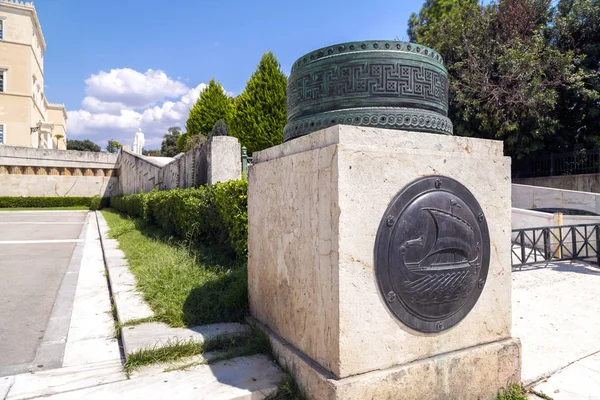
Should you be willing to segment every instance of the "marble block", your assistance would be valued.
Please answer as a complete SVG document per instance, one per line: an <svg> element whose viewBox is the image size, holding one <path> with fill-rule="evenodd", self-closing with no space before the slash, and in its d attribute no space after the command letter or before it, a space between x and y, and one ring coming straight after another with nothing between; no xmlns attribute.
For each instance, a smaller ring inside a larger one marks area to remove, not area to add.
<svg viewBox="0 0 600 400"><path fill-rule="evenodd" d="M241 179L242 172L241 167L241 146L237 138L229 136L215 136L210 139L209 146L207 180L209 184L214 184L218 182L226 182L230 180L237 180Z"/></svg>
<svg viewBox="0 0 600 400"><path fill-rule="evenodd" d="M426 133L337 125L254 154L254 164L249 170L248 216L249 220L249 297L252 316L302 353L339 379L393 367L476 346L511 339L511 264L510 259L511 203L510 157L504 157L501 142ZM427 175L444 175L459 181L472 192L486 215L490 237L490 263L487 281L479 299L469 314L454 327L436 334L415 332L393 317L381 299L374 274L374 247L377 230L390 201L405 186L416 179Z"/></svg>

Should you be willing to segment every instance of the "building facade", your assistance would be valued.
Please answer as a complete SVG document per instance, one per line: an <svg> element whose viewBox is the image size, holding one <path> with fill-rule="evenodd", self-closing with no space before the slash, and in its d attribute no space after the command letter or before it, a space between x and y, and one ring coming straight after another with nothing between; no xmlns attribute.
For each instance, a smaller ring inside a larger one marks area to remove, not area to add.
<svg viewBox="0 0 600 400"><path fill-rule="evenodd" d="M40 148L66 149L66 127L67 113L64 105L50 103L46 98L44 92L44 55L46 45L33 3L11 0L0 0L0 144L7 145Z"/></svg>

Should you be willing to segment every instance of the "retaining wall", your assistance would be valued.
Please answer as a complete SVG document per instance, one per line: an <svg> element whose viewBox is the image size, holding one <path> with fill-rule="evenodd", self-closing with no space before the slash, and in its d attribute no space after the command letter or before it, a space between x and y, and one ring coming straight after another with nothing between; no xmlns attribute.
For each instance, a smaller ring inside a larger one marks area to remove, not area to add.
<svg viewBox="0 0 600 400"><path fill-rule="evenodd" d="M173 158L153 157L148 157L136 154L126 150L122 151L117 164L120 174L119 186L121 194L130 194L150 191L154 189L170 189L196 187L206 184L212 184L241 178L241 149L238 139L231 137L218 136L210 139L196 148L185 153L181 153Z"/></svg>
<svg viewBox="0 0 600 400"><path fill-rule="evenodd" d="M564 208L584 210L600 214L600 195L592 193L560 189L556 189L518 184L512 184L512 207L527 209L544 208Z"/></svg>
<svg viewBox="0 0 600 400"><path fill-rule="evenodd" d="M513 179L513 183L561 189L587 192L596 193L600 193L600 173L593 174L585 174L561 176L544 177Z"/></svg>
<svg viewBox="0 0 600 400"><path fill-rule="evenodd" d="M118 154L50 149L41 149L11 146L0 146L0 196L90 196L99 195L103 197L109 197L118 191L118 176L115 166Z"/></svg>

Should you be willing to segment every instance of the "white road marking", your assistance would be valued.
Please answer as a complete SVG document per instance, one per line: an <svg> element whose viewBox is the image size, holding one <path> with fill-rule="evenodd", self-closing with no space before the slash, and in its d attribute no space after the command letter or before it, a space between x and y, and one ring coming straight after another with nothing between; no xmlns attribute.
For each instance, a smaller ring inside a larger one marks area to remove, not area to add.
<svg viewBox="0 0 600 400"><path fill-rule="evenodd" d="M52 213L87 213L91 211L87 210L5 210L0 208L0 215L13 213L26 214Z"/></svg>
<svg viewBox="0 0 600 400"><path fill-rule="evenodd" d="M85 223L85 221L79 222L30 222L14 221L10 221L6 222L1 220L0 225L9 225L13 224L24 225L73 225L81 225Z"/></svg>
<svg viewBox="0 0 600 400"><path fill-rule="evenodd" d="M84 240L82 239L64 239L60 240L26 240L4 241L0 241L0 245L5 244L40 244L63 243L76 243L81 242Z"/></svg>

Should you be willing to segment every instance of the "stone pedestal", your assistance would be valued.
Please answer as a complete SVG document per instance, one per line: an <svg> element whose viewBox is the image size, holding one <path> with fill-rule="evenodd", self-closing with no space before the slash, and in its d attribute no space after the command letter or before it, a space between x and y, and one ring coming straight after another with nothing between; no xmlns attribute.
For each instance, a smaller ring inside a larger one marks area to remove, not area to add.
<svg viewBox="0 0 600 400"><path fill-rule="evenodd" d="M475 399L493 398L500 387L520 380L520 343L511 337L511 307L510 222L511 203L510 158L504 156L501 142L424 133L337 125L254 154L254 163L249 172L249 297L252 316L268 330L281 360L287 364L312 399L444 399L448 398ZM379 225L392 198L410 182L427 175L442 175L455 179L468 188L478 201L487 219L491 250L487 281L477 302L468 315L456 325L439 333L428 334L415 331L400 322L390 313L379 292L374 273L374 246Z"/></svg>
<svg viewBox="0 0 600 400"><path fill-rule="evenodd" d="M220 182L226 182L230 180L237 180L241 179L241 147L237 138L229 136L215 136L209 139L207 159L207 184L213 184Z"/></svg>

